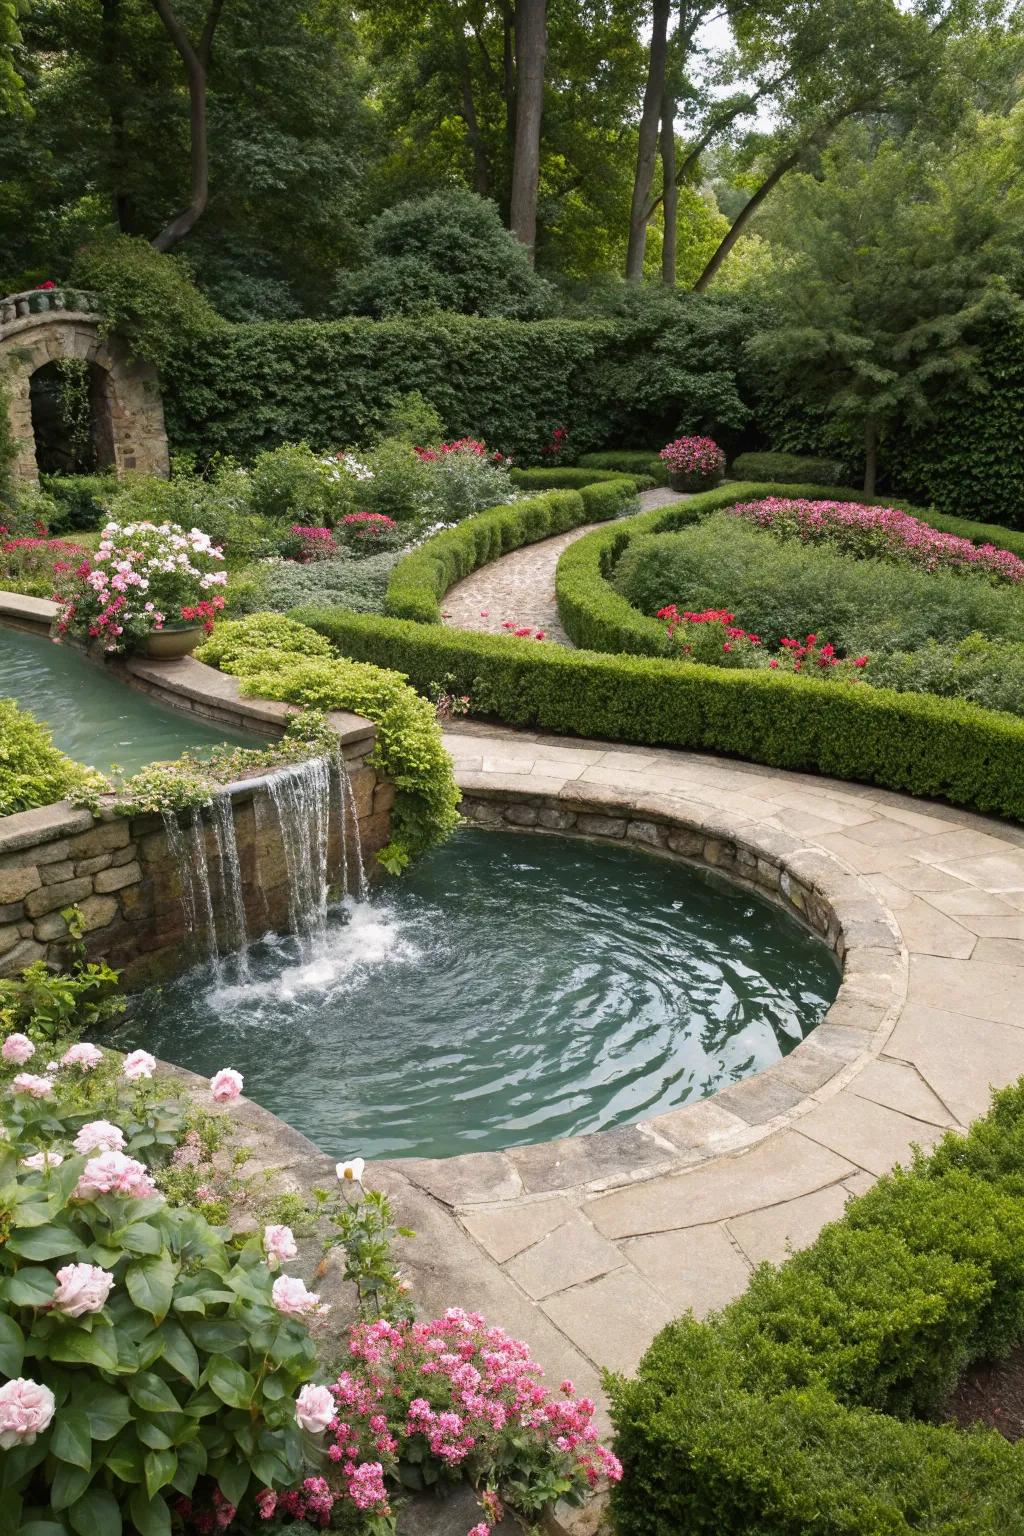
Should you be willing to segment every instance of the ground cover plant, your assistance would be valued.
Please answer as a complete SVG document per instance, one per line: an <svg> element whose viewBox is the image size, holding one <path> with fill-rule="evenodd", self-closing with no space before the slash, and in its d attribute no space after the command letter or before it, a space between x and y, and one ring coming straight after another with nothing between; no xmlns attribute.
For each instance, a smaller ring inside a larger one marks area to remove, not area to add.
<svg viewBox="0 0 1024 1536"><path fill-rule="evenodd" d="M755 1529L777 1536L883 1536L913 1530L953 1536L1019 1531L1024 1469L1019 1450L990 1429L963 1433L941 1422L948 1393L970 1362L1006 1356L1024 1334L1024 1212L1019 1175L1024 1119L1024 1082L995 1095L991 1112L964 1135L950 1132L934 1153L884 1177L810 1246L780 1267L760 1265L744 1295L702 1324L689 1317L668 1326L648 1349L634 1380L612 1379L613 1418L626 1475L613 1496L617 1529L625 1536L673 1536L680 1531L742 1533Z"/></svg>
<svg viewBox="0 0 1024 1536"><path fill-rule="evenodd" d="M75 792L99 792L107 782L94 770L75 762L54 746L49 728L39 722L12 699L0 697L0 815L4 816L52 804Z"/></svg>

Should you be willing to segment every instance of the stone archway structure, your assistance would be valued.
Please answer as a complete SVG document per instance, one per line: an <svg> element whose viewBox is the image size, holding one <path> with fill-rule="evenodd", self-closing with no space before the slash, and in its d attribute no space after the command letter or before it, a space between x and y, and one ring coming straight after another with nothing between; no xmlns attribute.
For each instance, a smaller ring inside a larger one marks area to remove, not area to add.
<svg viewBox="0 0 1024 1536"><path fill-rule="evenodd" d="M102 377L103 387L96 393L104 417L99 426L108 444L111 466L119 477L129 470L165 476L169 470L168 445L158 379L153 366L130 358L125 345L114 335L101 335L101 314L95 297L77 290L34 290L0 299L0 382L5 387L11 430L18 451L11 467L16 483L36 486L39 476L32 416L31 381L37 371L62 358L74 358L94 365Z"/></svg>

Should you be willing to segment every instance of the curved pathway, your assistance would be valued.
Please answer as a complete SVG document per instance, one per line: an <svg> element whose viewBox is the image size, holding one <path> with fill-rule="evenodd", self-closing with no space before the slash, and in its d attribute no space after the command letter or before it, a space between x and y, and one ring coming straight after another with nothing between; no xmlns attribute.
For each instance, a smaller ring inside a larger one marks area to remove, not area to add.
<svg viewBox="0 0 1024 1536"><path fill-rule="evenodd" d="M558 559L566 547L603 524L589 524L514 551L476 570L449 591L444 601L443 621L452 627L501 634L506 621L542 632L545 639L567 646L572 644L559 622L555 592L555 576ZM687 498L683 495L659 487L640 494L640 511L646 511Z"/></svg>
<svg viewBox="0 0 1024 1536"><path fill-rule="evenodd" d="M843 930L860 951L843 984L848 1003L781 1067L715 1097L638 1126L500 1153L374 1165L371 1179L393 1189L423 1239L409 1246L420 1304L475 1306L530 1340L551 1375L570 1375L593 1392L602 1366L630 1371L659 1328L689 1306L700 1316L741 1292L754 1265L806 1244L879 1174L986 1111L990 1090L1024 1074L1024 829L885 791L702 755L540 736L461 721L445 734L472 817L480 822L609 831L576 814L585 810L614 823L623 807L640 819L626 836L651 843L650 818L680 816L722 838L751 839L804 869L839 869Z"/></svg>

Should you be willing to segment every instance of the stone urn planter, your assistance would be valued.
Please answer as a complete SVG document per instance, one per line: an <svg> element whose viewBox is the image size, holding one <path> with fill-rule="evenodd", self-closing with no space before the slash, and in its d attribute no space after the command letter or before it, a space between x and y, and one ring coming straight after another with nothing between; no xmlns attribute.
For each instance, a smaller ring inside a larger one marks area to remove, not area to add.
<svg viewBox="0 0 1024 1536"><path fill-rule="evenodd" d="M203 624L180 624L166 626L160 630L155 630L148 635L142 648L142 654L153 659L172 659L190 655L203 640L205 632Z"/></svg>
<svg viewBox="0 0 1024 1536"><path fill-rule="evenodd" d="M724 476L723 471L716 471L710 474L702 474L673 472L669 472L669 486L674 492L693 493L710 490L722 483Z"/></svg>

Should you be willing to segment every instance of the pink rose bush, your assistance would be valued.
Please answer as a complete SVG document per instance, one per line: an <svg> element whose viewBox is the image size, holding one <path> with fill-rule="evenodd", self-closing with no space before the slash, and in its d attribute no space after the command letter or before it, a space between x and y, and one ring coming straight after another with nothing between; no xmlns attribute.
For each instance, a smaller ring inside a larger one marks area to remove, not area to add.
<svg viewBox="0 0 1024 1536"><path fill-rule="evenodd" d="M277 1270L281 1263L289 1261L297 1256L298 1251L293 1232L289 1225L269 1224L264 1227L263 1246L267 1259L268 1270Z"/></svg>
<svg viewBox="0 0 1024 1536"><path fill-rule="evenodd" d="M47 1387L30 1379L19 1377L0 1385L0 1449L9 1450L19 1446L31 1445L40 1434L47 1430L53 1418L56 1404L54 1393Z"/></svg>
<svg viewBox="0 0 1024 1536"><path fill-rule="evenodd" d="M114 1274L98 1266L86 1263L75 1263L63 1267L56 1272L57 1287L51 1306L72 1319L102 1310L114 1285Z"/></svg>
<svg viewBox="0 0 1024 1536"><path fill-rule="evenodd" d="M210 1087L211 1095L217 1103L225 1103L232 1102L240 1096L244 1085L243 1077L236 1069L225 1068L219 1070L210 1081Z"/></svg>
<svg viewBox="0 0 1024 1536"><path fill-rule="evenodd" d="M808 634L802 642L786 636L780 639L778 652L772 655L759 636L735 624L735 614L726 610L681 611L673 604L658 610L657 617L665 623L667 634L686 658L706 665L775 670L856 682L868 664L869 657L843 658L829 642L820 643L818 635Z"/></svg>
<svg viewBox="0 0 1024 1536"><path fill-rule="evenodd" d="M808 544L827 544L844 553L916 566L929 572L948 571L980 575L994 584L1019 584L1024 578L1024 560L991 544L975 545L970 540L939 531L896 507L873 507L855 503L772 497L732 506L727 511L783 539L796 539Z"/></svg>
<svg viewBox="0 0 1024 1536"><path fill-rule="evenodd" d="M83 1125L76 1135L73 1145L76 1151L81 1154L88 1154L99 1151L122 1151L125 1145L124 1133L109 1121L101 1119Z"/></svg>
<svg viewBox="0 0 1024 1536"><path fill-rule="evenodd" d="M35 1098L42 1098L50 1096L53 1091L53 1083L50 1078L27 1073L19 1073L13 1079L11 1085L13 1092L27 1094Z"/></svg>
<svg viewBox="0 0 1024 1536"><path fill-rule="evenodd" d="M296 1400L296 1419L300 1427L308 1433L317 1434L321 1433L329 1427L335 1419L337 1410L335 1400L330 1390L325 1386L307 1384L301 1390Z"/></svg>
<svg viewBox="0 0 1024 1536"><path fill-rule="evenodd" d="M152 633L187 620L185 610L207 604L216 607L227 579L222 550L199 528L187 530L175 524L127 523L110 522L104 527L96 553L77 564L57 594L61 609L56 627L57 637L69 634L98 643L106 652L117 652L139 645Z"/></svg>
<svg viewBox="0 0 1024 1536"><path fill-rule="evenodd" d="M74 1197L83 1200L91 1200L107 1194L123 1195L133 1199L145 1199L157 1194L155 1183L143 1164L120 1151L113 1150L101 1152L87 1162L74 1190Z"/></svg>
<svg viewBox="0 0 1024 1536"><path fill-rule="evenodd" d="M44 1171L61 1166L64 1160L63 1155L50 1149L37 1152L21 1159L21 1166L34 1171Z"/></svg>
<svg viewBox="0 0 1024 1536"><path fill-rule="evenodd" d="M103 1058L103 1052L93 1044L86 1042L81 1042L71 1046L61 1057L61 1065L68 1067L78 1067L85 1071L90 1071L99 1066Z"/></svg>
<svg viewBox="0 0 1024 1536"><path fill-rule="evenodd" d="M301 1278L283 1275L274 1281L272 1288L272 1296L273 1304L280 1314L287 1316L298 1316L307 1315L318 1310L326 1310L321 1307L319 1294L308 1290Z"/></svg>
<svg viewBox="0 0 1024 1536"><path fill-rule="evenodd" d="M22 1033L15 1032L6 1037L0 1050L0 1056L7 1062L22 1065L28 1061L35 1053L35 1046L29 1038Z"/></svg>
<svg viewBox="0 0 1024 1536"><path fill-rule="evenodd" d="M156 1067L156 1059L148 1052L140 1048L129 1053L125 1058L123 1066L123 1075L127 1081L133 1082L152 1078Z"/></svg>

